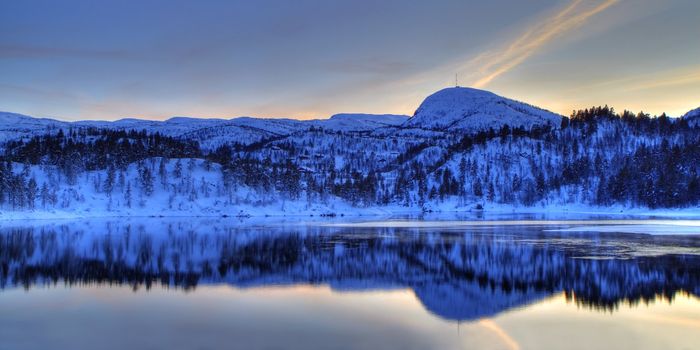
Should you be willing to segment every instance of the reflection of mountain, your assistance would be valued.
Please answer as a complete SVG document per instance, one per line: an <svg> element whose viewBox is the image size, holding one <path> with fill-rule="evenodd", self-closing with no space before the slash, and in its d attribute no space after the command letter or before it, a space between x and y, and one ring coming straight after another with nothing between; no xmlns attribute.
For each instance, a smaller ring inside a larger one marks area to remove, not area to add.
<svg viewBox="0 0 700 350"><path fill-rule="evenodd" d="M225 283L240 287L297 284L327 284L337 289L350 290L404 287L412 288L426 308L443 318L459 320L490 316L513 307L530 303L556 292L573 293L578 301L596 307L612 307L624 300L648 300L660 294L671 296L681 290L700 295L700 256L668 255L630 259L580 259L575 256L591 256L601 237L561 236L548 239L539 232L494 231L486 234L392 229L311 228L302 226L278 228L212 226L204 228L193 228L184 224L172 224L154 228L137 225L106 225L98 230L65 227L0 229L0 287L30 286L60 282L71 284L93 283L128 284L136 287L160 284L190 289L199 284Z"/></svg>

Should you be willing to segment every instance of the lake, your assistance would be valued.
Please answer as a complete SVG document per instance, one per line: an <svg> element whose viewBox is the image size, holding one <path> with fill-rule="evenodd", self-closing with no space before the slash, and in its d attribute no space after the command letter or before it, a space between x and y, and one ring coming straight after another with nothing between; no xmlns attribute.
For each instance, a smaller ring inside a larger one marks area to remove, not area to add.
<svg viewBox="0 0 700 350"><path fill-rule="evenodd" d="M413 219L363 223L331 220L277 222L273 219L140 218L41 222L5 222L0 225L0 349L483 349L700 349L700 222L691 220L551 220L531 219L428 222Z"/></svg>

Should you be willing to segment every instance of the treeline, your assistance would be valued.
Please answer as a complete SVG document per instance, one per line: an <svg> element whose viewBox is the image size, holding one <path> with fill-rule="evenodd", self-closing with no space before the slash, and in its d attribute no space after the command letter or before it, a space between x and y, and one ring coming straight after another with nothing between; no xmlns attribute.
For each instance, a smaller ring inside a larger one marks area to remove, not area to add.
<svg viewBox="0 0 700 350"><path fill-rule="evenodd" d="M606 105L580 110L573 111L569 119L564 118L562 122L562 127L566 127L570 125L573 127L582 127L586 126L594 128L602 121L613 122L619 121L624 123L628 127L635 132L660 133L666 135L671 133L687 131L691 128L686 120L682 118L673 119L669 117L664 113L659 116L652 116L642 111L635 113L625 110L620 114L616 113L614 109Z"/></svg>
<svg viewBox="0 0 700 350"><path fill-rule="evenodd" d="M131 163L154 157L176 158L195 157L201 157L202 153L197 142L189 140L183 140L144 131L133 131L85 128L83 129L72 129L65 133L62 129L55 134L48 134L34 137L28 140L10 141L4 145L4 160L20 163L58 166L67 174L78 172L105 169L113 167L122 169Z"/></svg>
<svg viewBox="0 0 700 350"><path fill-rule="evenodd" d="M54 206L56 204L57 198L55 190L51 191L45 182L40 189L36 179L30 176L28 165L23 167L22 171L16 174L13 168L13 162L8 162L0 161L0 204L5 204L9 205L11 209L35 209L37 200L40 195L42 204Z"/></svg>

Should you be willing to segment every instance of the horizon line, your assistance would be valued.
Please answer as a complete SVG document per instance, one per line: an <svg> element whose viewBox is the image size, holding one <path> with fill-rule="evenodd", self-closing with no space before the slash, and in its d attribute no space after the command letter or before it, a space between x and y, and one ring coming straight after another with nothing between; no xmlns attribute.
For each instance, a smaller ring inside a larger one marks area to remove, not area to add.
<svg viewBox="0 0 700 350"><path fill-rule="evenodd" d="M410 118L414 116L417 110L426 98L440 91L451 89L469 89L489 92L503 98L530 105L558 115L562 117L569 117L570 115L559 113L545 107L522 100L503 96L493 91L471 86L457 86L449 86L438 90L428 95L415 109L413 114L360 112L339 112L324 116L295 117L283 116L258 116L245 114L234 116L210 116L178 115L180 114L151 116L144 115L140 116L128 116L118 117L114 119L67 119L61 116L43 115L28 113L3 110L0 110L0 114L11 114L38 119L47 119L62 122L72 123L77 122L115 122L127 120L137 120L142 121L165 122L178 118L230 121L243 118L262 119L292 120L301 121L327 120L339 115L361 115L384 116L390 115L395 116L403 116ZM665 114L669 118L681 118L690 112L700 108L700 106L689 110L680 115L674 116L664 112L657 114L651 114L647 113L642 109L638 112L648 114L654 117ZM602 104L578 108L569 109L573 112L595 107L600 107L607 106L617 111L615 107L608 104ZM634 112L628 109L621 109L624 111Z"/></svg>

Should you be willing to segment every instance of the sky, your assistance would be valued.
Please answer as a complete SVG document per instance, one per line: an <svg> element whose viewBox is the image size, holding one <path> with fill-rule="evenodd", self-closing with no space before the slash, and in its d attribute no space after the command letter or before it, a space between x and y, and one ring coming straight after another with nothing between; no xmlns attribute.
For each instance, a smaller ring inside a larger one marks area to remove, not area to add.
<svg viewBox="0 0 700 350"><path fill-rule="evenodd" d="M188 1L178 0L61 0L0 0L0 110L65 120L138 118L161 119L178 116L231 118L238 116L309 118L326 118L335 113L387 113L411 115L426 96L440 89L458 84L487 90L567 115L574 109L607 104L617 109L678 116L700 105L700 0L494 0L490 1L396 0L361 1L325 0Z"/></svg>

